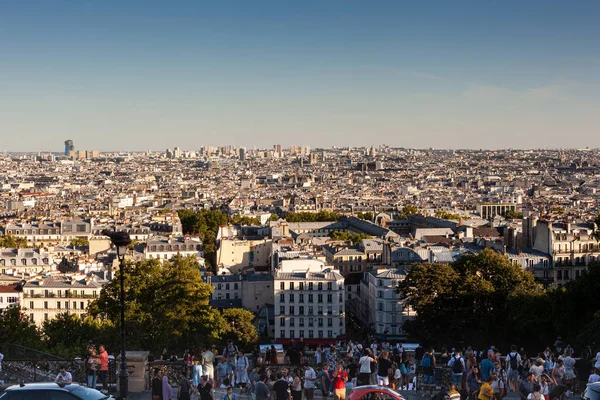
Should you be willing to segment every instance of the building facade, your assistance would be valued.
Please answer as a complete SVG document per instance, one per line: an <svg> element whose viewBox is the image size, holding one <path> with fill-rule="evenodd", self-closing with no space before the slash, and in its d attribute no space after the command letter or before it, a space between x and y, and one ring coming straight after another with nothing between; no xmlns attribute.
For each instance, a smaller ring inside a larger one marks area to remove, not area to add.
<svg viewBox="0 0 600 400"><path fill-rule="evenodd" d="M74 314L83 317L86 315L88 306L94 299L98 297L103 286L106 282L96 280L88 277L80 276L57 275L46 277L38 276L25 283L23 287L23 298L22 302L23 312L33 322L40 326L46 320L55 318L57 314L65 313Z"/></svg>
<svg viewBox="0 0 600 400"><path fill-rule="evenodd" d="M333 343L337 339L344 336L346 332L345 309L345 296L344 277L322 261L307 259L282 260L276 271L274 281L274 303L275 337L276 343L286 343L291 339L304 338L307 343Z"/></svg>

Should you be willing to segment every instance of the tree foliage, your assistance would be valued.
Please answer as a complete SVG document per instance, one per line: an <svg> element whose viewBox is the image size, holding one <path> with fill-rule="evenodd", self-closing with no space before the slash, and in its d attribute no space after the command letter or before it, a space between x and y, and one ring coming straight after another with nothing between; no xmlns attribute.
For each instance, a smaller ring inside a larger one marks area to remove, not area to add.
<svg viewBox="0 0 600 400"><path fill-rule="evenodd" d="M232 308L223 310L223 316L225 320L225 337L233 339L243 347L248 348L258 342L258 336L256 328L253 324L254 315L250 312L242 308Z"/></svg>
<svg viewBox="0 0 600 400"><path fill-rule="evenodd" d="M477 255L465 255L452 264L422 264L411 267L406 278L399 286L399 291L407 302L417 313L416 319L405 327L410 334L425 343L440 345L449 342L457 345L468 343L477 346L486 346L490 344L507 344L507 323L515 301L520 301L520 295L535 295L543 291L536 285L531 274L523 271L521 267L512 264L502 255L490 250L485 250ZM440 334L440 328L444 329L443 338Z"/></svg>
<svg viewBox="0 0 600 400"><path fill-rule="evenodd" d="M74 238L70 240L69 246L74 247L89 247L89 240L84 238Z"/></svg>
<svg viewBox="0 0 600 400"><path fill-rule="evenodd" d="M435 214L437 218L445 219L450 220L467 220L471 218L468 216L464 216L460 214L456 213L452 213L444 210L437 210Z"/></svg>
<svg viewBox="0 0 600 400"><path fill-rule="evenodd" d="M286 214L285 218L287 222L318 222L337 221L341 218L341 214L335 212L331 212L326 210L322 210L317 213L303 212L290 212Z"/></svg>
<svg viewBox="0 0 600 400"><path fill-rule="evenodd" d="M0 237L0 248L26 248L27 246L27 241L25 238L19 237L14 236L10 234L3 235L5 236Z"/></svg>
<svg viewBox="0 0 600 400"><path fill-rule="evenodd" d="M198 346L203 343L219 340L225 329L223 317L217 310L209 305L212 289L211 285L202 282L198 264L195 259L178 256L171 263L161 263L157 260L148 260L133 264L128 264L125 269L126 315L128 338L128 348L158 350L165 348L181 349ZM87 308L90 314L104 321L111 321L118 326L120 315L119 290L119 274L101 292L99 298Z"/></svg>
<svg viewBox="0 0 600 400"><path fill-rule="evenodd" d="M421 213L421 212L416 206L408 204L409 205L404 206L402 210L399 211L398 215L398 219L409 219L411 216L416 215Z"/></svg>
<svg viewBox="0 0 600 400"><path fill-rule="evenodd" d="M505 214L505 218L508 219L522 219L523 217L523 213L518 212L514 210L510 210Z"/></svg>
<svg viewBox="0 0 600 400"><path fill-rule="evenodd" d="M244 216L237 214L235 215L234 215L230 218L229 223L233 225L240 225L244 226L251 225L260 225L260 222L258 218L254 217Z"/></svg>
<svg viewBox="0 0 600 400"><path fill-rule="evenodd" d="M93 343L97 346L102 343L113 352L117 352L119 347L119 339L117 327L109 321L101 321L88 316L84 319L74 314L62 313L57 315L54 319L45 321L42 326L42 332L45 344L49 352L55 355L68 358L82 356L85 352L89 343Z"/></svg>
<svg viewBox="0 0 600 400"><path fill-rule="evenodd" d="M29 320L26 315L20 307L9 307L4 309L0 309L0 343L7 343L16 344L37 349L42 349L42 344L40 341L40 335L38 330L34 323Z"/></svg>
<svg viewBox="0 0 600 400"><path fill-rule="evenodd" d="M372 212L368 212L364 213L360 212L357 214L357 218L364 220L371 221L373 221L374 215Z"/></svg>
<svg viewBox="0 0 600 400"><path fill-rule="evenodd" d="M219 210L214 210L202 209L197 212L187 209L177 211L182 224L183 232L187 234L198 235L201 239L203 243L205 259L209 265L216 267L216 250L215 246L216 236L220 226L228 225L228 220L227 215Z"/></svg>
<svg viewBox="0 0 600 400"><path fill-rule="evenodd" d="M358 245L364 239L372 238L371 236L361 233L357 233L341 231L336 230L336 231L331 232L329 236L332 240L341 241L351 241L353 245Z"/></svg>

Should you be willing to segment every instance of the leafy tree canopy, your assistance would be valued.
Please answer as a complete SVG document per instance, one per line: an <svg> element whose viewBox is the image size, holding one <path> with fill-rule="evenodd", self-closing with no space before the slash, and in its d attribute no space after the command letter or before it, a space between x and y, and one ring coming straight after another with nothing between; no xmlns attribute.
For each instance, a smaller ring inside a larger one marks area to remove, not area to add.
<svg viewBox="0 0 600 400"><path fill-rule="evenodd" d="M250 312L242 308L232 308L223 310L223 316L225 320L225 336L233 339L243 347L249 348L247 347L254 345L258 342L258 336L257 331L252 322L255 316Z"/></svg>
<svg viewBox="0 0 600 400"><path fill-rule="evenodd" d="M227 225L228 221L227 215L219 210L212 210L202 209L197 212L188 209L184 209L178 211L184 233L195 235L199 236L203 242L205 258L209 265L216 266L216 250L215 246L216 236L220 226Z"/></svg>
<svg viewBox="0 0 600 400"><path fill-rule="evenodd" d="M369 221L373 221L374 216L372 212L368 212L364 213L360 212L357 214L357 218Z"/></svg>
<svg viewBox="0 0 600 400"><path fill-rule="evenodd" d="M27 246L27 241L25 238L19 237L14 236L10 234L8 234L1 237L0 238L0 248L26 248Z"/></svg>
<svg viewBox="0 0 600 400"><path fill-rule="evenodd" d="M37 349L43 349L42 343L40 341L40 335L38 330L34 323L30 321L20 307L9 307L4 309L0 309L0 343L9 343L16 344Z"/></svg>
<svg viewBox="0 0 600 400"><path fill-rule="evenodd" d="M88 247L89 245L89 240L88 240L84 238L75 238L71 240L69 245L73 247Z"/></svg>
<svg viewBox="0 0 600 400"><path fill-rule="evenodd" d="M398 214L398 218L401 219L409 219L412 215L416 215L421 213L421 212L416 206L412 205L409 204L404 207L403 208Z"/></svg>
<svg viewBox="0 0 600 400"><path fill-rule="evenodd" d="M249 225L260 225L260 222L258 218L254 217L244 216L237 214L235 215L234 215L230 218L229 223L233 225L240 225L244 226Z"/></svg>
<svg viewBox="0 0 600 400"><path fill-rule="evenodd" d="M523 214L519 212L512 210L510 210L506 213L505 218L508 219L521 219L523 218Z"/></svg>
<svg viewBox="0 0 600 400"><path fill-rule="evenodd" d="M224 319L218 311L209 305L212 287L208 284L202 282L198 264L195 259L178 256L171 263L161 263L157 260L147 260L134 264L128 264L125 269L126 313L128 339L128 348L137 349L149 349L157 351L166 348L182 349L218 340L225 331ZM105 321L110 321L118 325L120 313L119 298L119 274L101 292L99 298L90 305L88 310L91 315Z"/></svg>
<svg viewBox="0 0 600 400"><path fill-rule="evenodd" d="M353 245L357 245L364 239L372 238L369 235L342 231L336 231L331 232L329 236L334 240L345 241L351 241Z"/></svg>
<svg viewBox="0 0 600 400"><path fill-rule="evenodd" d="M290 212L286 214L285 218L287 222L316 222L337 221L341 218L341 214L335 212L331 212L326 210L322 210L317 213L303 212Z"/></svg>

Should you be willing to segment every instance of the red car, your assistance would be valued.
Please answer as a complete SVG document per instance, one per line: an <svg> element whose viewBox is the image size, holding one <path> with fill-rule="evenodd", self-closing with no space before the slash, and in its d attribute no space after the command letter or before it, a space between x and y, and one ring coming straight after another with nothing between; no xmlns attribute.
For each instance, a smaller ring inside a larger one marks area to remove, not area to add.
<svg viewBox="0 0 600 400"><path fill-rule="evenodd" d="M351 393L347 398L347 400L369 400L373 399L386 400L407 400L403 396L391 389L383 386L371 385L367 385L363 386L358 386L354 388Z"/></svg>

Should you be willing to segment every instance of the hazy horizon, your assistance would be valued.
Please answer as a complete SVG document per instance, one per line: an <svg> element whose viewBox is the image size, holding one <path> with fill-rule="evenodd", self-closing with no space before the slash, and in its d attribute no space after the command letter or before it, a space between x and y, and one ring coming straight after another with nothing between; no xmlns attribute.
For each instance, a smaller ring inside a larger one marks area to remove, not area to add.
<svg viewBox="0 0 600 400"><path fill-rule="evenodd" d="M486 2L477 1L416 3L393 1L368 2L310 1L295 3L273 1L208 3L185 1L169 4L158 1L103 2L37 1L0 3L0 152L62 152L66 138L74 141L76 150L125 151L159 151L177 146L190 151L206 144L269 148L276 144L326 148L380 145L420 149L576 149L600 147L600 43L600 2L588 0L577 2L520 1Z"/></svg>

